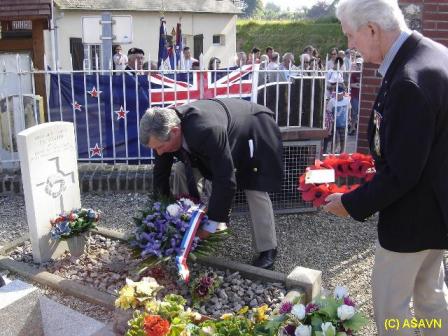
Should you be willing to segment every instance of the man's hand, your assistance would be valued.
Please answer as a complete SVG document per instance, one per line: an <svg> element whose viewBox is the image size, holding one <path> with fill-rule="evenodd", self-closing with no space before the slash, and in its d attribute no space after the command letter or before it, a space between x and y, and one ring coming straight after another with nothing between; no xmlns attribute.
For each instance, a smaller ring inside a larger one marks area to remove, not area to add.
<svg viewBox="0 0 448 336"><path fill-rule="evenodd" d="M324 210L340 217L345 217L349 216L348 212L347 211L343 205L341 199L342 193L335 193L330 195L324 200L328 203L323 207Z"/></svg>
<svg viewBox="0 0 448 336"><path fill-rule="evenodd" d="M217 222L212 220L208 220L207 224L201 226L197 231L196 236L197 236L202 239L207 239L210 235L210 234L227 229L227 227L226 223L222 222Z"/></svg>

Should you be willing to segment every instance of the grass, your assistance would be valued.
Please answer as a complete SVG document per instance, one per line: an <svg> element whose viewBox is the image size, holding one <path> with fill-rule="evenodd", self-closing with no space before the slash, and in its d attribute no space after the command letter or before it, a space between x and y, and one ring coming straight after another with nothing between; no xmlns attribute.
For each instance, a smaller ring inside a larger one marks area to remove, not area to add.
<svg viewBox="0 0 448 336"><path fill-rule="evenodd" d="M330 48L335 47L346 50L347 45L347 41L342 32L340 24L335 22L304 21L274 21L252 20L238 20L237 25L237 49L249 52L255 46L262 50L262 54L267 46L271 46L282 55L284 52L293 52L297 61L305 46L312 45L318 49L324 59Z"/></svg>

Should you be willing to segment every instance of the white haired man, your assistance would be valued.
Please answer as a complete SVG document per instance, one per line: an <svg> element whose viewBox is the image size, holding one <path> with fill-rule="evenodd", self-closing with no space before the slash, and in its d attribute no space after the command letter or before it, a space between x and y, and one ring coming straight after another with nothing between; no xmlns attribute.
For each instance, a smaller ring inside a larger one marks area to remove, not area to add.
<svg viewBox="0 0 448 336"><path fill-rule="evenodd" d="M253 241L259 256L253 261L254 267L269 268L273 266L277 252L277 243L272 205L268 192L280 191L283 171L282 156L282 145L280 131L273 117L273 113L266 107L240 99L225 98L221 99L200 100L171 109L160 108L148 109L140 121L140 143L154 149L157 153L153 173L154 191L163 196L170 196L169 178L175 157L184 162L187 190L192 195L198 196L193 177L193 172L189 173L187 168L196 167L202 176L211 181L212 187L207 213L209 220L219 223L228 223L232 201L237 187L245 191L252 222Z"/></svg>
<svg viewBox="0 0 448 336"><path fill-rule="evenodd" d="M294 74L294 72L290 72L295 69L294 62L294 55L290 52L288 52L284 54L282 58L282 62L279 66L279 70L281 70L279 73L279 81L281 82L285 82L289 81L289 79L290 75Z"/></svg>
<svg viewBox="0 0 448 336"><path fill-rule="evenodd" d="M374 178L357 189L344 195L334 194L327 197L326 210L340 216L350 215L357 220L362 221L379 211L378 235L372 279L374 310L379 335L409 335L414 333L408 328L399 328L411 318L409 306L412 297L417 325L434 319L442 323L442 328L420 328L424 335L446 335L448 323L448 291L444 281L443 253L448 247L448 94L448 48L409 30L396 0L341 0L336 11L350 48L357 48L367 63L380 64L379 72L383 79L370 119L368 137L371 152L375 160L376 173Z"/></svg>

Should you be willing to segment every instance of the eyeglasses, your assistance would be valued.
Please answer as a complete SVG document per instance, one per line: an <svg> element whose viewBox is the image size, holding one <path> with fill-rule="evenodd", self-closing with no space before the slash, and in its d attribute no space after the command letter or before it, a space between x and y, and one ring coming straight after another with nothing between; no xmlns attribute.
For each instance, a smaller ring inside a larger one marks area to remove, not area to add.
<svg viewBox="0 0 448 336"><path fill-rule="evenodd" d="M332 56L336 56L338 54L335 53L331 53Z"/></svg>

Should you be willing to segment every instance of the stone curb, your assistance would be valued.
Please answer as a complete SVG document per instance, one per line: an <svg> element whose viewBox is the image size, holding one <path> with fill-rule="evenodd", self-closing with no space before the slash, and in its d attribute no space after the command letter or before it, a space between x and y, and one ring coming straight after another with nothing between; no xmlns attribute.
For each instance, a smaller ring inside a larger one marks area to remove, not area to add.
<svg viewBox="0 0 448 336"><path fill-rule="evenodd" d="M6 254L17 246L25 242L25 241L30 239L29 237L29 233L27 233L16 239L11 242L7 243L2 247L0 249L0 256Z"/></svg>
<svg viewBox="0 0 448 336"><path fill-rule="evenodd" d="M115 308L114 305L115 297L109 294L102 292L91 287L85 286L72 280L65 279L61 277L42 270L36 269L24 263L16 261L8 257L0 256L0 267L8 270L13 273L15 273L40 284L45 285L69 295L74 296L89 302L100 305L112 310Z"/></svg>

